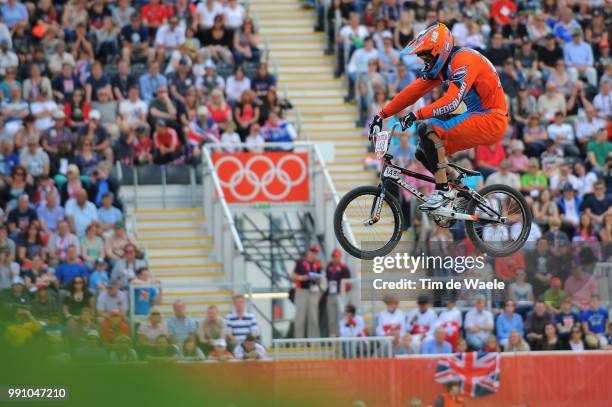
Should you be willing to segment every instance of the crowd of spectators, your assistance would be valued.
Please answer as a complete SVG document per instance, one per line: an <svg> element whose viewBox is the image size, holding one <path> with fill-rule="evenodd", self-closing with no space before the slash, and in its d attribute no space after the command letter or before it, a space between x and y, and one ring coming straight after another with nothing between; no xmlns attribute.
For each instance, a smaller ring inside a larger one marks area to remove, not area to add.
<svg viewBox="0 0 612 407"><path fill-rule="evenodd" d="M200 325L184 314L184 304L174 303L174 315L165 322L160 313L161 293L135 238L126 231L118 181L113 174L117 163L128 165L196 163L204 143L223 143L228 151L242 150L236 143L246 142L250 151L261 151L263 141L292 141L297 135L283 117L290 104L277 96L275 77L268 72L252 17L238 0L175 1L83 0L23 2L8 0L0 6L0 226L0 336L15 346L49 343L43 357L52 360L119 361L173 358L185 360L214 359L254 359L265 357L265 350L256 341L256 329L246 330L244 307L237 305L226 326L213 307ZM136 330L129 319L130 306L134 314L147 318ZM134 285L133 297L129 297L129 285ZM244 333L236 334L236 326L241 326ZM220 335L210 334L220 328Z"/></svg>

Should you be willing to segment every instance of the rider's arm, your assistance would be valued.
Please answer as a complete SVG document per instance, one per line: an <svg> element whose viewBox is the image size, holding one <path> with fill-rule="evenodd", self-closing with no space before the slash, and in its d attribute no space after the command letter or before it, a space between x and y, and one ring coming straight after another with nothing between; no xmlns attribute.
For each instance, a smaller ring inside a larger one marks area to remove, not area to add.
<svg viewBox="0 0 612 407"><path fill-rule="evenodd" d="M436 87L441 84L441 80L423 80L422 78L418 78L399 93L380 111L379 115L383 118L390 117L400 112L407 107L417 102L421 97L429 92Z"/></svg>
<svg viewBox="0 0 612 407"><path fill-rule="evenodd" d="M441 98L415 112L417 119L420 120L431 118L448 114L457 109L465 96L471 88L478 73L478 66L474 64L464 64L457 69L456 74L456 80L451 81L447 91Z"/></svg>

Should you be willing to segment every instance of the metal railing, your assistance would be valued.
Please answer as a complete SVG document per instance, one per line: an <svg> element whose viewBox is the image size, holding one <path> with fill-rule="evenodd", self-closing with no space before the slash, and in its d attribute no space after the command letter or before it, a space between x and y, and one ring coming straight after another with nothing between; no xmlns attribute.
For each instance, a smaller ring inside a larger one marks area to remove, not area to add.
<svg viewBox="0 0 612 407"><path fill-rule="evenodd" d="M309 360L332 359L366 359L389 358L393 357L392 337L388 336L380 337L331 338L278 339L274 339L272 347L271 356L273 360Z"/></svg>
<svg viewBox="0 0 612 407"><path fill-rule="evenodd" d="M233 282L237 282L234 273L236 271L243 271L244 267L244 247L240 236L238 233L232 214L226 201L222 187L214 167L209 148L203 148L202 158L203 168L203 204L206 215L209 220L211 233L215 240L215 245L214 249L217 255L217 259L223 262L223 266L226 278Z"/></svg>

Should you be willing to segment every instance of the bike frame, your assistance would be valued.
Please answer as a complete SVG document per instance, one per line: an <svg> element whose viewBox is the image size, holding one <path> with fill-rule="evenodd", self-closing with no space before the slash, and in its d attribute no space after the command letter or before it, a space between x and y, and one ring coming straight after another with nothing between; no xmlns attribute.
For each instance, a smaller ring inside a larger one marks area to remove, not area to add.
<svg viewBox="0 0 612 407"><path fill-rule="evenodd" d="M381 194L376 201L373 202L370 223L374 223L379 220L384 196L386 193L385 183L388 181L409 192L422 202L426 201L427 197L421 193L411 184L404 179L403 176L419 179L431 183L435 183L435 179L430 176L421 174L396 165L390 161L394 158L388 151L394 136L395 131L400 124L397 123L392 126L389 141L387 146L387 150L383 156L383 164L380 175L381 182L380 186L381 190ZM437 210L430 213L433 215L444 217L451 219L469 221L475 221L483 223L495 223L502 224L506 223L506 218L490 207L482 197L476 191L469 189L468 191L473 199L477 201L479 206L485 211L489 212L489 215L470 215L450 210L439 211ZM458 187L450 185L454 188L459 189Z"/></svg>

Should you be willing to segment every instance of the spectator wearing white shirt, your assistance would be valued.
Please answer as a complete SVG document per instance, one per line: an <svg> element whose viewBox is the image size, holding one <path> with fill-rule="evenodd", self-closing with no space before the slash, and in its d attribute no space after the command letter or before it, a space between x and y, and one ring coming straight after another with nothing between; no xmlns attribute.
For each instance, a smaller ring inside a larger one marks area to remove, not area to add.
<svg viewBox="0 0 612 407"><path fill-rule="evenodd" d="M235 358L239 360L258 360L267 359L268 357L267 353L264 347L260 344L256 342L257 339L255 335L249 334L244 340L244 341L235 347L233 353Z"/></svg>
<svg viewBox="0 0 612 407"><path fill-rule="evenodd" d="M263 152L264 148L265 140L260 132L260 125L256 123L251 126L248 135L245 140L246 146L249 152L255 153L259 153Z"/></svg>
<svg viewBox="0 0 612 407"><path fill-rule="evenodd" d="M241 139L238 133L234 131L234 126L232 122L227 122L225 131L221 134L221 141L222 147L225 152L232 153L237 153L241 151L240 142L241 144Z"/></svg>
<svg viewBox="0 0 612 407"><path fill-rule="evenodd" d="M119 106L120 124L126 130L136 129L136 127L145 125L148 111L148 106L140 97L139 89L137 85L132 85L128 90L128 98L121 101Z"/></svg>
<svg viewBox="0 0 612 407"><path fill-rule="evenodd" d="M222 5L218 2L214 0L205 0L204 2L200 2L197 6L195 11L197 16L194 23L198 24L198 27L203 30L208 29L212 27L214 23L214 19L216 15L223 14L224 10Z"/></svg>
<svg viewBox="0 0 612 407"><path fill-rule="evenodd" d="M232 103L239 101L244 91L251 89L251 83L250 79L246 76L242 67L237 65L234 70L234 74L227 79L225 88L225 92L228 100Z"/></svg>
<svg viewBox="0 0 612 407"><path fill-rule="evenodd" d="M500 161L499 167L499 171L493 173L486 178L485 185L487 186L495 184L504 184L510 186L516 190L520 190L520 179L519 175L510 171L511 164L509 160L505 159L505 160Z"/></svg>
<svg viewBox="0 0 612 407"><path fill-rule="evenodd" d="M185 42L185 29L184 25L179 25L179 20L178 16L173 16L169 18L168 23L161 26L157 31L154 42L159 60L161 61L171 55L172 51L179 49Z"/></svg>
<svg viewBox="0 0 612 407"><path fill-rule="evenodd" d="M576 126L576 140L580 148L581 152L586 153L586 146L594 137L598 130L606 127L606 122L597 116L597 110L592 106L590 105L585 107L585 116L580 119Z"/></svg>
<svg viewBox="0 0 612 407"><path fill-rule="evenodd" d="M584 163L578 161L574 166L574 172L576 176L577 181L577 185L578 195L582 197L593 192L593 185L598 179L596 174L591 171L587 172Z"/></svg>
<svg viewBox="0 0 612 407"><path fill-rule="evenodd" d="M409 311L406 317L406 330L412 335L412 346L415 352L419 352L422 343L427 335L430 334L431 329L435 324L438 318L436 312L430 308L430 302L428 296L420 296L417 300L418 307Z"/></svg>
<svg viewBox="0 0 612 407"><path fill-rule="evenodd" d="M364 42L364 47L356 50L351 57L347 69L349 80L349 99L352 99L354 95L354 84L363 77L368 75L369 64L370 60L377 59L379 55L378 51L375 47L373 37L367 37Z"/></svg>
<svg viewBox="0 0 612 407"><path fill-rule="evenodd" d="M227 4L223 9L223 12L225 16L225 26L231 29L236 29L241 26L246 15L246 12L243 6L239 4L237 0L229 0Z"/></svg>
<svg viewBox="0 0 612 407"><path fill-rule="evenodd" d="M362 317L356 314L356 307L351 304L345 305L344 318L340 320L339 325L339 336L346 338L364 336L365 325L364 321Z"/></svg>
<svg viewBox="0 0 612 407"><path fill-rule="evenodd" d="M570 82L575 83L580 78L584 77L590 85L595 86L597 85L597 72L594 66L594 59L592 49L590 45L582 40L582 32L580 28L575 28L572 34L572 41L565 44L563 49L565 62L568 68L567 70L570 77Z"/></svg>
<svg viewBox="0 0 612 407"><path fill-rule="evenodd" d="M537 106L538 112L547 120L552 120L556 112L566 112L566 100L563 94L557 90L557 86L555 82L550 79L546 84L546 91L538 97Z"/></svg>
<svg viewBox="0 0 612 407"><path fill-rule="evenodd" d="M6 74L6 68L17 68L19 64L19 61L17 56L14 52L9 49L9 41L4 38L0 40L0 75L3 76Z"/></svg>
<svg viewBox="0 0 612 407"><path fill-rule="evenodd" d="M69 199L66 203L65 212L73 229L79 237L83 237L87 228L91 222L98 220L98 213L95 205L87 200L87 190L81 189L77 194L76 198Z"/></svg>
<svg viewBox="0 0 612 407"><path fill-rule="evenodd" d="M565 114L560 111L555 113L554 122L547 127L547 132L550 140L551 140L564 151L565 155L579 156L580 152L575 143L574 131L572 125L565 122Z"/></svg>
<svg viewBox="0 0 612 407"><path fill-rule="evenodd" d="M369 32L365 25L360 24L360 18L359 14L355 12L351 12L349 16L349 24L342 26L336 39L337 69L335 73L335 77L338 77L344 73L345 63L345 49L348 48L348 53L349 53L362 43L369 34Z"/></svg>
<svg viewBox="0 0 612 407"><path fill-rule="evenodd" d="M491 312L485 309L485 298L481 295L476 298L474 308L467 312L464 323L466 334L466 340L471 347L477 350L481 350L483 349L490 334L493 332L494 324L493 316Z"/></svg>
<svg viewBox="0 0 612 407"><path fill-rule="evenodd" d="M550 187L552 190L554 195L557 195L560 191L561 187L569 183L576 190L578 190L579 182L577 177L571 173L569 163L565 161L561 164L557 173L550 178Z"/></svg>
<svg viewBox="0 0 612 407"><path fill-rule="evenodd" d="M399 304L399 301L395 296L387 295L382 299L386 306L385 310L380 311L377 318L377 324L375 330L376 336L392 336L394 330L398 329L401 337L406 333L406 320L404 312L398 308Z"/></svg>
<svg viewBox="0 0 612 407"><path fill-rule="evenodd" d="M600 92L594 97L593 101L593 105L597 110L598 114L602 119L606 119L612 116L612 82L609 80L602 80L600 84Z"/></svg>

